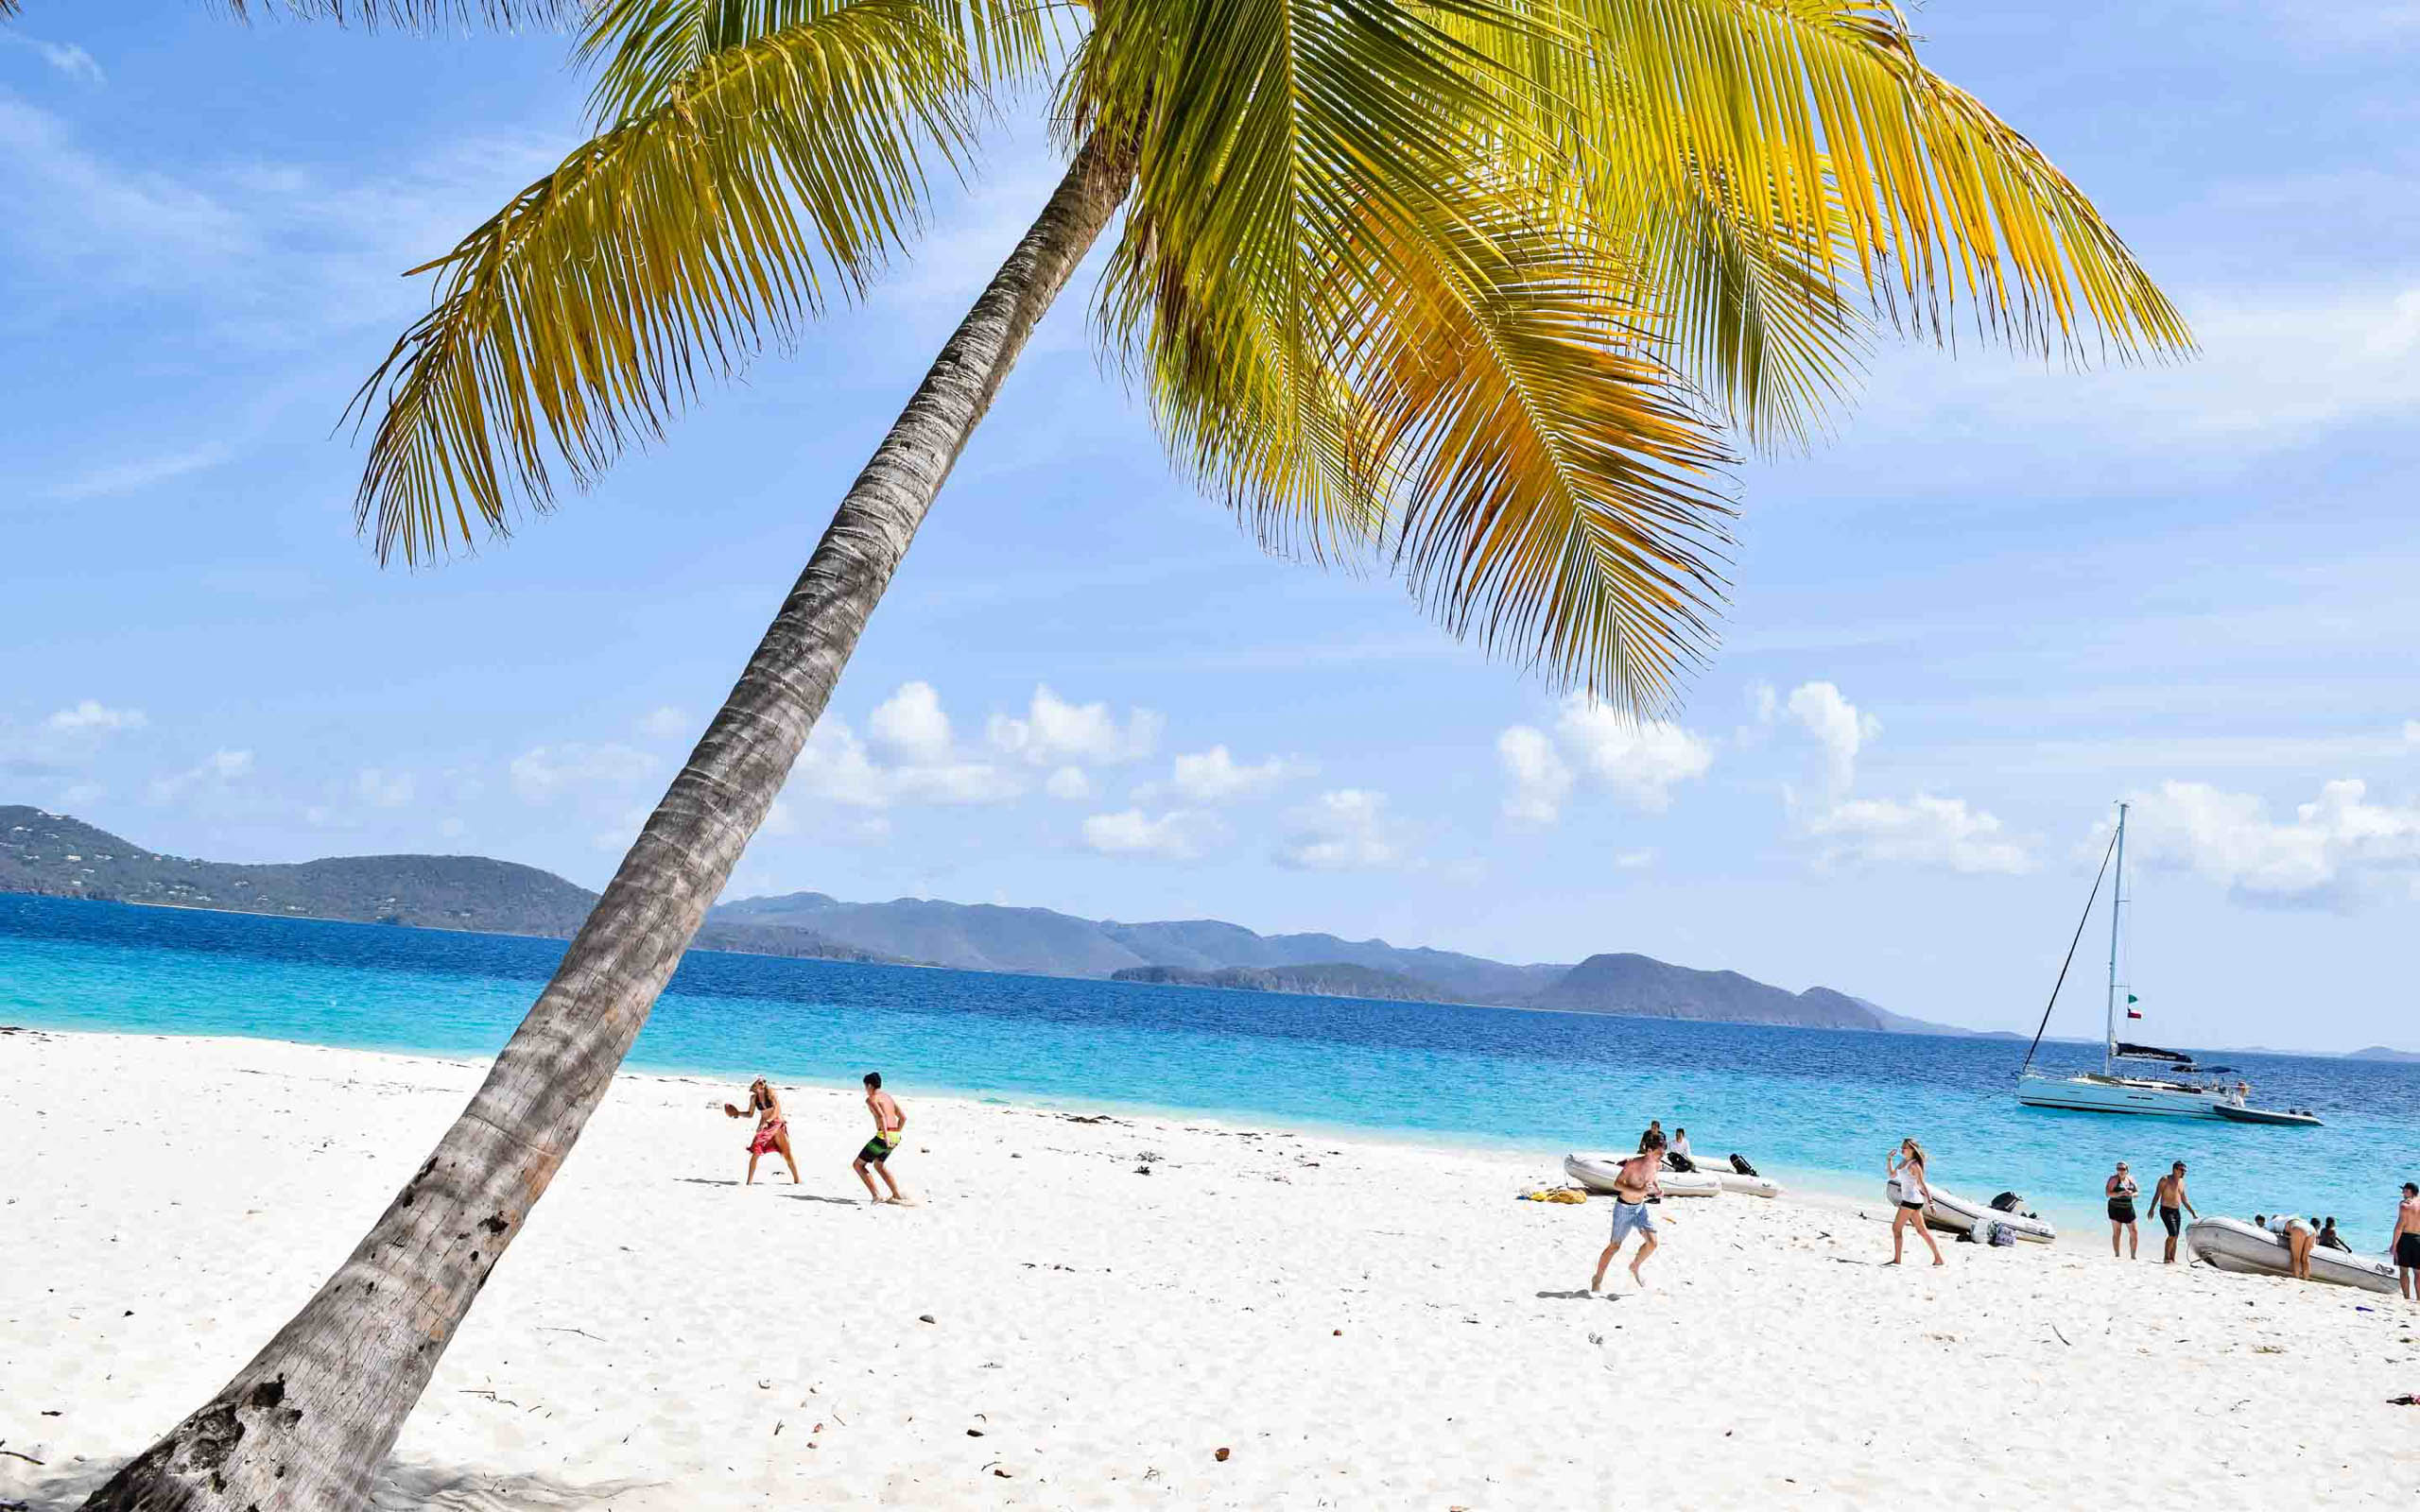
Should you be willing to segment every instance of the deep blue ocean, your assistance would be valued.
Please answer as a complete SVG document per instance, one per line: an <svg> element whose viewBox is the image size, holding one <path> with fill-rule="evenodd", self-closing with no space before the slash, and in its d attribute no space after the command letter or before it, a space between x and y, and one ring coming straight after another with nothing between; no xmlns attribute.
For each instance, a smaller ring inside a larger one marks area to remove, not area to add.
<svg viewBox="0 0 2420 1512"><path fill-rule="evenodd" d="M2083 1240L2102 1231L2100 1182L2119 1157L2142 1176L2186 1159L2194 1200L2207 1213L2294 1211L2335 1217L2360 1247L2382 1247L2401 1180L2420 1178L2420 1066L2264 1054L2211 1056L2246 1073L2261 1105L2313 1107L2328 1126L2307 1130L2025 1110L2011 1096L2023 1043L1295 996L698 953L685 958L631 1053L632 1067L846 1085L874 1068L907 1099L926 1091L1051 1106L1160 1110L1524 1151L1549 1176L1565 1150L1628 1147L1650 1116L1689 1131L1698 1154L1742 1151L1763 1171L1798 1184L1878 1198L1885 1153L1905 1133L1926 1143L1937 1184L1980 1198L2013 1188ZM0 895L0 1022L69 1030L243 1036L409 1053L493 1055L534 999L563 948L549 940ZM2041 1059L2056 1067L2098 1064L2099 1046L2046 1042Z"/></svg>

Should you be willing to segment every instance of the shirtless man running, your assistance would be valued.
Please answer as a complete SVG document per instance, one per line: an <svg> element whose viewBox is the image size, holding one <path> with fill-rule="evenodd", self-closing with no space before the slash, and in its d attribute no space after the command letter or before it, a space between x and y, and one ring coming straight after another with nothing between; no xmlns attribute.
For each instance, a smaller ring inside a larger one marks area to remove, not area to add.
<svg viewBox="0 0 2420 1512"><path fill-rule="evenodd" d="M862 1148L852 1164L873 1202L912 1205L888 1169L887 1161L904 1141L905 1112L892 1095L883 1090L880 1073L868 1073L862 1079L867 1091L865 1103L874 1122L875 1135ZM890 1196L884 1197L873 1178L877 1172L890 1190Z"/></svg>
<svg viewBox="0 0 2420 1512"><path fill-rule="evenodd" d="M2187 1192L2186 1161L2173 1161L2170 1173L2162 1177L2155 1185L2152 1201L2166 1233L2163 1263L2175 1263L2183 1215L2188 1213L2198 1220L2198 1211L2193 1208Z"/></svg>
<svg viewBox="0 0 2420 1512"><path fill-rule="evenodd" d="M1636 1283L1645 1289L1640 1268L1658 1246L1657 1224L1647 1205L1649 1198L1662 1196L1656 1175L1663 1162L1668 1143L1659 1129L1651 1129L1637 1155L1622 1163L1616 1178L1616 1193L1609 1244L1601 1251L1589 1290L1601 1291L1605 1273L1633 1231L1642 1235L1642 1246L1627 1268Z"/></svg>

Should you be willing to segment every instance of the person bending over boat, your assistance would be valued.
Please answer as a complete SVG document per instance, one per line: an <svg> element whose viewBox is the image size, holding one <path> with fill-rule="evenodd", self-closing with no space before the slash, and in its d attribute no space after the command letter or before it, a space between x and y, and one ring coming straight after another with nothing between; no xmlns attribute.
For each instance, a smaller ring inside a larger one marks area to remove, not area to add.
<svg viewBox="0 0 2420 1512"><path fill-rule="evenodd" d="M867 1073L862 1079L867 1091L865 1102L876 1126L874 1136L861 1149L852 1165L875 1204L911 1205L888 1169L887 1161L904 1141L905 1114L895 1098L883 1090L880 1073ZM891 1193L886 1199L876 1187L874 1177L877 1172Z"/></svg>
<svg viewBox="0 0 2420 1512"><path fill-rule="evenodd" d="M2163 1263L2174 1264L2184 1216L2188 1213L2197 1220L2200 1214L2190 1202L2187 1190L2187 1163L2179 1160L2172 1163L2171 1171L2155 1184L2153 1202L2166 1233Z"/></svg>
<svg viewBox="0 0 2420 1512"><path fill-rule="evenodd" d="M1632 1232L1640 1234L1643 1244L1628 1267L1634 1282L1645 1289L1641 1267L1658 1247L1658 1224L1647 1203L1663 1195L1656 1176L1668 1147L1660 1127L1651 1127L1643 1141L1640 1152L1621 1164L1616 1176L1616 1197L1609 1241L1600 1253L1589 1289L1592 1293L1602 1290L1605 1273Z"/></svg>
<svg viewBox="0 0 2420 1512"><path fill-rule="evenodd" d="M2290 1278L2308 1280L2310 1277L2309 1258L2314 1246L2313 1231L2299 1218L2286 1213L2263 1219L2256 1214L2256 1225L2266 1228L2284 1241L2288 1253Z"/></svg>
<svg viewBox="0 0 2420 1512"><path fill-rule="evenodd" d="M2398 1208L2395 1227L2390 1241L2390 1247L2397 1269L2401 1294L2406 1300L2420 1301L2420 1185L2408 1181L2402 1185L2402 1200Z"/></svg>
<svg viewBox="0 0 2420 1512"><path fill-rule="evenodd" d="M2112 1223L2113 1257L2138 1258L2138 1233L2135 1201L2139 1186L2130 1173L2128 1164L2121 1160L2104 1185L2108 1215ZM2121 1237L2125 1247L2120 1249Z"/></svg>
<svg viewBox="0 0 2420 1512"><path fill-rule="evenodd" d="M1897 1151L1885 1158L1888 1177L1899 1183L1899 1197L1893 1224L1893 1259L1887 1264L1897 1265L1903 1261L1904 1233L1911 1225L1933 1254L1933 1263L1937 1266L1946 1263L1923 1217L1930 1196L1927 1177L1927 1157L1921 1145L1911 1138L1906 1138Z"/></svg>
<svg viewBox="0 0 2420 1512"><path fill-rule="evenodd" d="M752 1184L761 1156L769 1151L778 1152L787 1165L795 1185L801 1180L790 1147L786 1118L777 1097L764 1077L760 1076L751 1084L749 1104L746 1110L726 1102L724 1108L727 1115L735 1119L754 1113L758 1121L749 1146L749 1161L744 1184Z"/></svg>

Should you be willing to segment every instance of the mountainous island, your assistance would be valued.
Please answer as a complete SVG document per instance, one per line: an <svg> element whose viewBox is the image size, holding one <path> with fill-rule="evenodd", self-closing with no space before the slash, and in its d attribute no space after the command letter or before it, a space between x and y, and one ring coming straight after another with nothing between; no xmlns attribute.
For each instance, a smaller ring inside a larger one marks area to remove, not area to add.
<svg viewBox="0 0 2420 1512"><path fill-rule="evenodd" d="M2381 1045L2367 1047L2345 1053L2345 1058L2407 1063L2420 1063L2420 1052L2403 1051Z"/></svg>
<svg viewBox="0 0 2420 1512"><path fill-rule="evenodd" d="M1507 963L1463 954L1311 933L1267 936L1217 919L1132 922L1082 919L1050 910L916 899L851 903L817 891L735 901L715 907L692 948L788 956L1412 1002L1455 1002L1650 1017L1877 1031L1964 1034L1970 1031L1904 1017L1825 987L1796 993L1731 971L1693 970L1634 954L1597 954L1575 965ZM542 869L479 856L397 855L343 857L271 866L220 863L157 853L72 817L24 806L0 806L0 892L567 938L594 905L596 894Z"/></svg>

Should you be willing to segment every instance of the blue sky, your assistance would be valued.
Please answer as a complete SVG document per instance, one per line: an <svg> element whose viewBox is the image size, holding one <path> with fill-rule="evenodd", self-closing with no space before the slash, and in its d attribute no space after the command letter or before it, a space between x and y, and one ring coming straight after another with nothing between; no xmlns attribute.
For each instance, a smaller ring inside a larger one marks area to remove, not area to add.
<svg viewBox="0 0 2420 1512"><path fill-rule="evenodd" d="M1052 316L951 482L735 889L1014 902L1121 919L1206 916L1554 961L1614 949L1862 994L1900 1011L1982 1026L2031 1025L2057 965L2118 796L2141 799L2133 977L2152 1033L2193 1043L2415 1044L2408 940L2420 910L2420 3L2217 0L2115 8L1939 0L1919 17L1934 65L2001 110L2088 190L2195 320L2203 356L2175 368L2078 374L1993 351L1882 349L1836 439L1748 468L1725 644L1671 725L1639 729L1555 696L1435 630L1392 584L1270 560L1168 471L1138 406L1098 365L1077 299ZM379 571L350 528L356 450L334 426L347 396L425 296L394 275L447 246L577 140L581 88L555 38L422 39L218 22L190 4L95 8L35 0L0 42L0 357L13 379L0 446L0 799L72 812L161 850L238 860L404 850L483 851L599 884L746 654L858 463L1053 177L1038 129L1004 127L975 188L946 195L932 236L872 298L705 400L659 447L477 557L423 572ZM2098 992L2070 988L2060 1023L2090 1033Z"/></svg>

